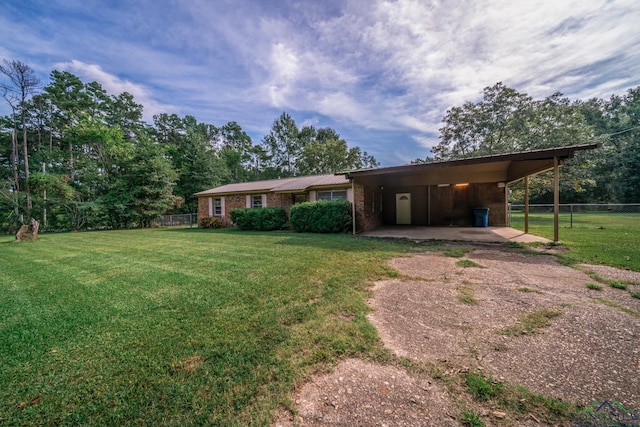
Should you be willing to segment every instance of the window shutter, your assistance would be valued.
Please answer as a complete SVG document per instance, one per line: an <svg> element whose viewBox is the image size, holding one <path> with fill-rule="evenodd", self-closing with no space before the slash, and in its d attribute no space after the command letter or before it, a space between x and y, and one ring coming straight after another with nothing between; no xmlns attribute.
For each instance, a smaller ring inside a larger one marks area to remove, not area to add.
<svg viewBox="0 0 640 427"><path fill-rule="evenodd" d="M316 201L316 191L310 191L309 194L309 201L314 202L312 201Z"/></svg>
<svg viewBox="0 0 640 427"><path fill-rule="evenodd" d="M262 206L263 208L267 207L267 195L265 194L260 195L262 196Z"/></svg>
<svg viewBox="0 0 640 427"><path fill-rule="evenodd" d="M208 209L209 217L213 217L213 199L214 198L210 197L208 199Z"/></svg>
<svg viewBox="0 0 640 427"><path fill-rule="evenodd" d="M221 197L221 216L224 217L225 215L225 196Z"/></svg>
<svg viewBox="0 0 640 427"><path fill-rule="evenodd" d="M348 188L347 191L347 199L348 201L353 203L353 190L350 188Z"/></svg>
<svg viewBox="0 0 640 427"><path fill-rule="evenodd" d="M251 195L246 195L246 208L250 208L252 207L251 200Z"/></svg>

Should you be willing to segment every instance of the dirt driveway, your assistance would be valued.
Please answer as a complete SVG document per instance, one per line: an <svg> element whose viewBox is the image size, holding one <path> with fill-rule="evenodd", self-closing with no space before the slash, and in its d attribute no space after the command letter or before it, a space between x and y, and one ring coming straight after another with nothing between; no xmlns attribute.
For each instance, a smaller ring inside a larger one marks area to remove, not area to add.
<svg viewBox="0 0 640 427"><path fill-rule="evenodd" d="M369 319L377 328L384 345L400 358L418 363L438 364L458 371L477 370L502 382L522 385L545 396L576 403L585 406L595 401L618 401L628 409L640 411L640 299L632 297L630 291L640 292L640 274L606 267L580 266L583 271L560 265L552 255L527 253L497 245L464 246L474 249L460 258L447 257L439 253L419 252L412 256L393 259L392 264L401 276L376 283L370 303L373 309ZM294 397L298 412L296 416L279 416L277 425L325 426L340 425L436 426L463 425L460 397L451 393L446 384L423 371L417 372L397 364L383 366L351 358L339 364L333 373L319 376L299 390ZM478 411L485 425L546 425L534 412L525 418L512 419L509 414L480 407ZM595 272L602 278L628 283L626 291L601 283L602 290L589 289L585 284L598 282L587 271ZM549 314L547 327L527 330L527 318L540 313ZM476 405L472 400L463 405Z"/></svg>

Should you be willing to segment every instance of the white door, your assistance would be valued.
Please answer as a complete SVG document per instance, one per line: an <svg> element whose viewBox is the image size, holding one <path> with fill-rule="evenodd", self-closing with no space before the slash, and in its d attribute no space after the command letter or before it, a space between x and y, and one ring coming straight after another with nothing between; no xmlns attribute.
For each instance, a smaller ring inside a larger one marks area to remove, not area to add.
<svg viewBox="0 0 640 427"><path fill-rule="evenodd" d="M411 224L411 193L396 193L396 224Z"/></svg>

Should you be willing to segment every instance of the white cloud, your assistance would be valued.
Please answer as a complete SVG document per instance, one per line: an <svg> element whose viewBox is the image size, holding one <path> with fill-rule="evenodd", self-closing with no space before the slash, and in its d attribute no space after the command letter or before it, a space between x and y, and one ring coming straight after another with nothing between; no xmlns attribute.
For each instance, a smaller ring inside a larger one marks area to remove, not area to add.
<svg viewBox="0 0 640 427"><path fill-rule="evenodd" d="M640 84L640 46L636 24L640 21L640 4L635 0L541 0L533 2L506 0L329 0L318 2L235 0L177 2L170 0L142 0L117 7L95 8L87 3L40 5L28 21L20 18L16 6L0 4L0 13L17 18L9 21L0 16L0 35L20 34L20 41L8 36L0 51L6 57L36 62L38 70L47 70L51 59L84 79L99 81L109 93L131 92L145 108L145 119L158 112L192 114L207 123L234 120L260 132L281 112L318 119L317 125L335 127L338 132L355 136L366 151L385 154L387 164L435 144L442 117L448 108L481 98L483 88L499 81L539 99L559 91L571 98L608 97ZM14 56L24 51L24 58Z"/></svg>
<svg viewBox="0 0 640 427"><path fill-rule="evenodd" d="M179 109L178 107L162 103L155 100L151 91L143 85L134 83L120 78L103 70L99 65L93 64L89 64L76 60L72 60L68 62L55 64L56 69L70 72L77 75L87 81L96 81L111 95L118 95L124 92L127 92L133 95L136 103L142 104L144 108L143 112L146 120L151 121L153 115Z"/></svg>
<svg viewBox="0 0 640 427"><path fill-rule="evenodd" d="M371 120L371 112L363 105L343 92L335 92L331 93L325 93L320 95L314 104L316 109L323 115L334 117L339 120L343 119L355 121L364 126L369 127L375 125L375 120Z"/></svg>
<svg viewBox="0 0 640 427"><path fill-rule="evenodd" d="M290 97L295 96L296 94L295 86L299 70L299 60L296 53L293 50L282 43L277 43L272 46L267 68L269 72L269 76L263 85L268 88L269 98L272 106L280 108L286 107L291 104Z"/></svg>
<svg viewBox="0 0 640 427"><path fill-rule="evenodd" d="M425 134L414 134L413 136L412 134L412 139L418 143L421 147L426 148L430 150L433 146L437 145L437 138L435 139L436 143L434 143L434 141L433 137L429 137L424 135Z"/></svg>

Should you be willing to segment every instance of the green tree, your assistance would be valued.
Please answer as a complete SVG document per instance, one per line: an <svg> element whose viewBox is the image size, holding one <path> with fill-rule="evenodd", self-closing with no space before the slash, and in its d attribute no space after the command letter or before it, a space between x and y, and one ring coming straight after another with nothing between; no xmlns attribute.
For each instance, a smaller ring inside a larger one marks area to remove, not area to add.
<svg viewBox="0 0 640 427"><path fill-rule="evenodd" d="M346 141L340 137L336 132L329 128L318 130L317 137L305 144L298 160L298 167L302 175L312 175L334 173L348 170L372 167L376 167L378 164L374 157L356 147L349 148Z"/></svg>
<svg viewBox="0 0 640 427"><path fill-rule="evenodd" d="M117 220L116 224L127 226L150 227L164 214L174 206L173 189L177 175L170 163L166 158L162 147L145 135L140 135L134 149L131 159L125 162L123 169L115 183L105 197L105 201L110 205L110 215Z"/></svg>
<svg viewBox="0 0 640 427"><path fill-rule="evenodd" d="M52 107L51 124L54 139L59 147L67 151L65 158L60 160L68 172L72 181L75 177L76 171L75 167L76 147L73 140L66 138L66 131L74 125L78 124L82 116L86 116L92 104L92 98L85 90L83 82L76 76L68 72L62 72L55 70L51 73L51 81L44 89L44 97L50 102Z"/></svg>
<svg viewBox="0 0 640 427"><path fill-rule="evenodd" d="M116 96L111 96L110 100L105 102L109 108L106 123L112 126L116 126L120 128L125 139L132 139L140 132L143 127L142 119L143 111L143 106L135 102L133 95L127 92L124 92Z"/></svg>
<svg viewBox="0 0 640 427"><path fill-rule="evenodd" d="M253 145L250 137L241 127L237 122L229 122L216 130L216 135L217 145L219 146L220 156L224 161L229 175L225 181L231 183L248 181L251 177L251 169L253 165Z"/></svg>
<svg viewBox="0 0 640 427"><path fill-rule="evenodd" d="M153 116L153 135L158 142L166 146L179 146L181 139L185 133L185 130L183 121L178 115L174 114L161 113Z"/></svg>
<svg viewBox="0 0 640 427"><path fill-rule="evenodd" d="M299 137L300 132L295 122L289 114L283 112L279 118L275 120L269 133L263 138L262 143L263 148L266 155L266 161L263 165L263 174L268 178L289 177L298 175L297 160L302 150L303 146L301 139Z"/></svg>
<svg viewBox="0 0 640 427"><path fill-rule="evenodd" d="M212 125L200 123L193 116L186 116L183 121L186 132L179 145L174 151L173 164L178 176L175 194L183 200L186 212L197 212L197 199L193 194L206 189L220 185L228 178L228 170L224 160L220 158L219 152L215 148L213 142L217 134L217 129Z"/></svg>
<svg viewBox="0 0 640 427"><path fill-rule="evenodd" d="M86 118L78 123L68 127L66 131L66 139L73 141L78 148L75 161L75 173L73 181L67 170L52 164L37 175L37 179L31 180L38 189L34 196L34 210L42 219L42 223L46 228L57 229L80 229L86 226L97 227L108 226L108 213L102 199L117 181L125 163L133 155L133 146L130 141L125 141L118 127L110 127L94 119ZM65 191L60 191L59 181L65 184Z"/></svg>
<svg viewBox="0 0 640 427"><path fill-rule="evenodd" d="M269 134L264 137L262 143L264 154L262 174L264 178L272 178L302 175L332 173L352 169L377 166L378 164L374 157L356 147L349 148L347 142L332 128L322 128L318 129L312 126L306 126L298 129L293 119L284 112L274 123Z"/></svg>
<svg viewBox="0 0 640 427"><path fill-rule="evenodd" d="M432 149L438 160L449 159L523 151L579 144L593 137L593 130L588 124L579 107L557 92L542 100L534 100L527 95L506 86L498 82L495 86L485 88L483 99L475 103L467 102L461 107L454 107L448 110L443 119L444 126L440 130L440 143Z"/></svg>
<svg viewBox="0 0 640 427"><path fill-rule="evenodd" d="M8 78L9 82L0 84L0 88L3 96L14 112L14 116L19 117L20 128L22 135L22 147L24 174L25 183L28 182L30 173L29 162L28 135L27 130L28 100L33 95L41 88L41 81L35 76L35 72L26 64L19 61L9 61L5 59L4 65L0 65L0 72ZM20 181L17 170L18 158L18 148L17 139L15 135L12 138L12 150L11 161L15 191L20 191ZM26 203L26 212L27 222L30 218L32 205L30 192L27 184L25 185Z"/></svg>
<svg viewBox="0 0 640 427"><path fill-rule="evenodd" d="M484 89L483 100L475 103L467 102L461 107L453 107L447 111L443 119L444 126L440 128L440 143L432 149L437 160L460 158L483 155L487 155L512 151L518 146L524 145L524 141L519 141L522 136L524 118L532 107L530 97L500 83Z"/></svg>
<svg viewBox="0 0 640 427"><path fill-rule="evenodd" d="M174 194L183 203L180 210L186 212L194 212L197 208L197 199L193 194L204 189L220 185L228 180L228 169L221 155L218 142L220 138L220 130L213 125L199 122L192 115L181 118L176 115L161 114L154 117L154 126L149 132L162 147L172 166L177 175Z"/></svg>
<svg viewBox="0 0 640 427"><path fill-rule="evenodd" d="M499 83L493 86L485 88L483 99L475 103L468 102L461 107L453 107L445 114L439 143L433 150L438 160L524 151L565 146L585 143L591 141L595 134L582 112L580 106L557 93L540 100L534 100L526 95ZM589 173L594 162L594 153L580 153L563 168L561 187L563 196L575 199L581 194L586 195L595 182ZM549 197L553 190L553 182L550 174L542 174L537 177L530 187L532 199ZM516 185L512 187L516 200L522 197L522 193Z"/></svg>
<svg viewBox="0 0 640 427"><path fill-rule="evenodd" d="M638 154L640 150L640 86L629 90L623 95L613 95L608 100L594 99L577 103L588 122L594 128L601 146L593 160L592 176L596 183L590 195L590 200L601 202L637 203L640 198L640 180L638 172L640 168L640 158Z"/></svg>

